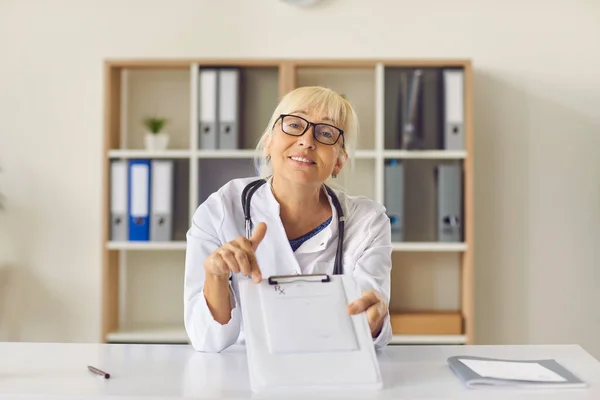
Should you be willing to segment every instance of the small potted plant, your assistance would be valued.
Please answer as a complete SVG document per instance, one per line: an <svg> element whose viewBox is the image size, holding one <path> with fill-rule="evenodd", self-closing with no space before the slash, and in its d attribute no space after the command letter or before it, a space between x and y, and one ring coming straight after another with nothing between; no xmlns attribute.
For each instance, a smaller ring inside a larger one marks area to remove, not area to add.
<svg viewBox="0 0 600 400"><path fill-rule="evenodd" d="M147 130L144 140L145 142L146 149L151 150L164 150L168 147L169 138L168 134L162 131L168 121L166 118L152 117L147 117L143 122Z"/></svg>

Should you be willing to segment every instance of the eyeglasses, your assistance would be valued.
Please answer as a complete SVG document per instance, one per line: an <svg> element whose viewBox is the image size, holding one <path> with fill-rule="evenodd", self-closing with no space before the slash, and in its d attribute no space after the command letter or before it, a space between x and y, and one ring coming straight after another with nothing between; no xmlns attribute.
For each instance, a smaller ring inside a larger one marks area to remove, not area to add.
<svg viewBox="0 0 600 400"><path fill-rule="evenodd" d="M281 114L279 118L281 121L281 127L283 132L292 136L301 136L308 130L310 126L313 126L313 137L320 143L327 145L335 145L341 136L342 138L342 147L344 146L343 137L344 131L332 125L323 123L312 123L301 117L295 115L285 114Z"/></svg>

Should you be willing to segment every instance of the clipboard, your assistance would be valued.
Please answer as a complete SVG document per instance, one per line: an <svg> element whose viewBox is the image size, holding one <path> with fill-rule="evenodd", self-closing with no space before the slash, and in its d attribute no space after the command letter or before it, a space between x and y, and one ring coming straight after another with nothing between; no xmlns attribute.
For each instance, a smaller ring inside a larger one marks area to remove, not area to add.
<svg viewBox="0 0 600 400"><path fill-rule="evenodd" d="M305 274L301 275L281 275L271 276L257 284L249 280L241 280L239 286L241 310L246 341L246 348L251 388L255 392L280 393L288 391L294 392L344 390L376 390L382 388L382 379L367 319L365 313L350 316L347 311L348 304L361 296L361 291L351 275Z"/></svg>

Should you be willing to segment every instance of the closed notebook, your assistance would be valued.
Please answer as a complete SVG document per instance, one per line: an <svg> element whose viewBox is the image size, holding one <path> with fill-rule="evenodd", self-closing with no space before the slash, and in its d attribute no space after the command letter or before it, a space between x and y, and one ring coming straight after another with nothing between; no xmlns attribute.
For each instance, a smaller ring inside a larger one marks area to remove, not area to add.
<svg viewBox="0 0 600 400"><path fill-rule="evenodd" d="M495 386L503 387L556 388L584 388L588 385L555 360L551 359L533 360L514 360L469 356L454 356L447 359L450 367L466 387L474 389Z"/></svg>

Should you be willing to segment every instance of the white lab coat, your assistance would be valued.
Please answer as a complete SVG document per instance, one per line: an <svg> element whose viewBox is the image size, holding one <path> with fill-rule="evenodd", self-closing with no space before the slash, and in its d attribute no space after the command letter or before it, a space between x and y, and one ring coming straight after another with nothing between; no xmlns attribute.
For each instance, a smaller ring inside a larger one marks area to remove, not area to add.
<svg viewBox="0 0 600 400"><path fill-rule="evenodd" d="M245 186L257 178L233 179L212 195L195 210L187 238L184 291L184 324L191 343L197 351L220 352L235 343L244 343L244 338L238 288L238 279L248 279L234 274L230 285L232 312L230 321L224 326L214 320L205 300L203 289L205 276L204 261L215 249L240 236L245 236L244 216L241 204L241 194ZM382 205L364 197L351 196L336 190L345 216L345 228L343 252L344 274L351 274L362 290L376 289L389 304L390 293L391 245L390 222ZM279 216L279 206L268 183L259 188L254 194L251 201L251 217L255 227L260 221L267 224L266 234L256 251L257 261L264 280L271 275L290 274L333 273L338 234L337 213L331 202L333 217L331 222L326 228L304 243L294 252L291 247ZM388 345L392 335L389 313L385 320L382 331L374 341L376 347Z"/></svg>

